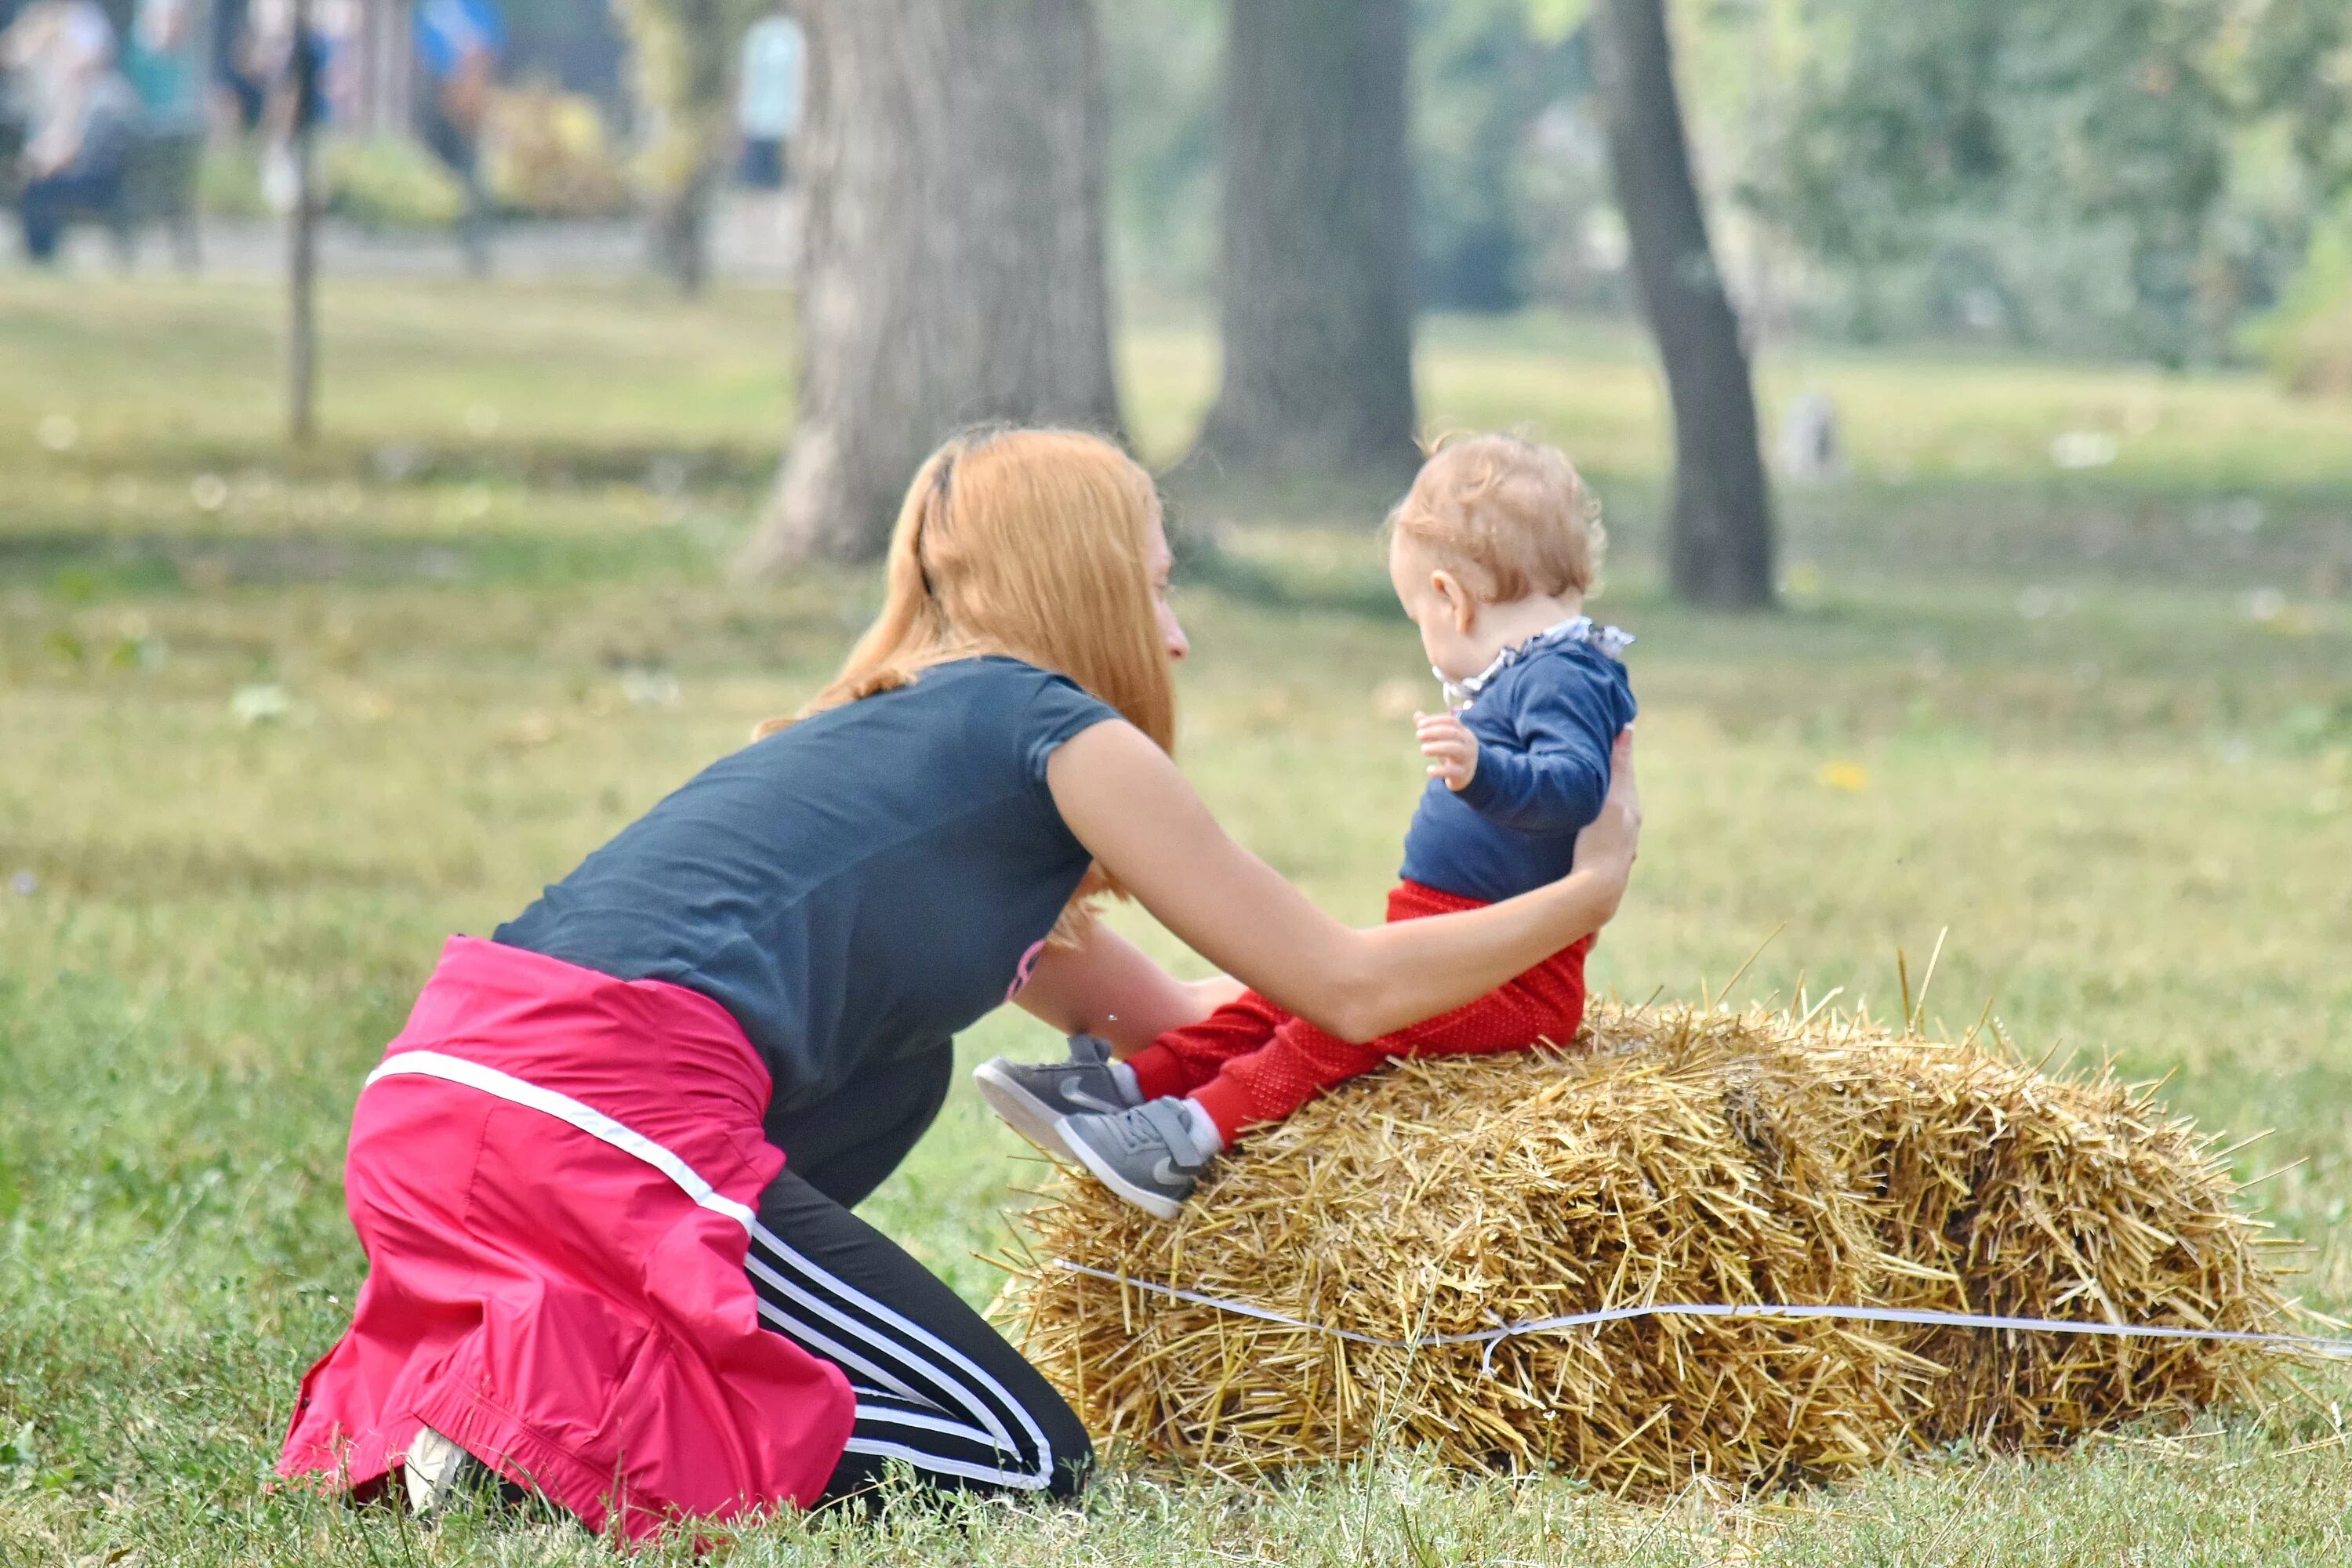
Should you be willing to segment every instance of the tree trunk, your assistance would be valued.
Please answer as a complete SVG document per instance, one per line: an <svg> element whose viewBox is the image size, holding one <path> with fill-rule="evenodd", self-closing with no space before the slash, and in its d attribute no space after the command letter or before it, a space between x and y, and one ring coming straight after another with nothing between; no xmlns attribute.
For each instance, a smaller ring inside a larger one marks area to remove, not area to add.
<svg viewBox="0 0 2352 1568"><path fill-rule="evenodd" d="M1762 608L1773 603L1773 521L1761 456L1750 371L1739 328L1715 260L1693 175L1673 70L1664 0L1599 0L1594 35L1614 187L1627 227L1637 290L1666 374L1674 416L1675 471L1666 541L1668 575L1675 593L1689 602L1719 608Z"/></svg>
<svg viewBox="0 0 2352 1568"><path fill-rule="evenodd" d="M808 215L799 309L801 333L798 424L765 516L737 565L761 574L809 559L863 560L881 552L907 482L927 452L960 426L993 420L1075 425L1116 434L1121 428L1112 365L1104 228L1106 119L1093 0L810 0L800 16L811 45L811 114L805 144Z"/></svg>
<svg viewBox="0 0 2352 1568"><path fill-rule="evenodd" d="M724 0L631 0L620 8L631 33L641 97L651 111L653 131L646 154L650 186L648 238L654 264L688 296L698 293L707 280L709 212L730 130L729 87L736 28Z"/></svg>
<svg viewBox="0 0 2352 1568"><path fill-rule="evenodd" d="M722 0L671 0L684 47L686 77L681 109L686 123L685 165L677 186L671 193L660 223L670 275L683 294L698 295L708 278L709 211L729 140L730 81L733 37Z"/></svg>
<svg viewBox="0 0 2352 1568"><path fill-rule="evenodd" d="M1198 457L1225 469L1256 473L1347 472L1409 468L1415 459L1412 300L1412 225L1406 85L1410 35L1407 0L1234 0L1230 11L1222 115L1222 233L1219 296L1223 359L1221 389L1200 437Z"/></svg>
<svg viewBox="0 0 2352 1568"><path fill-rule="evenodd" d="M651 241L656 265L682 294L689 298L700 295L709 279L709 222L711 195L709 179L697 174L685 189L664 195L651 217Z"/></svg>

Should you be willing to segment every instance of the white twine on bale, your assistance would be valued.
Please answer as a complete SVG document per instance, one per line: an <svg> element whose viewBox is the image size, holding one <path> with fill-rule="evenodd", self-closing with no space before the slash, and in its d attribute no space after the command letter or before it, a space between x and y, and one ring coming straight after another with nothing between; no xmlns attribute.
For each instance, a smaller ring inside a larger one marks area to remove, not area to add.
<svg viewBox="0 0 2352 1568"><path fill-rule="evenodd" d="M1393 1339L1305 1320L1254 1304L1143 1279L1057 1258L1058 1268L1234 1314L1380 1348L1408 1350L1473 1344L1482 1345L1481 1373L1491 1373L1494 1349L1511 1337L1560 1331L1639 1318L1675 1316L1743 1319L1814 1319L2139 1338L2228 1342L2300 1349L2326 1357L2352 1358L2352 1340L2280 1333L2045 1319L1906 1308L1849 1305L1689 1303L1640 1304L1523 1321L1488 1330Z"/></svg>

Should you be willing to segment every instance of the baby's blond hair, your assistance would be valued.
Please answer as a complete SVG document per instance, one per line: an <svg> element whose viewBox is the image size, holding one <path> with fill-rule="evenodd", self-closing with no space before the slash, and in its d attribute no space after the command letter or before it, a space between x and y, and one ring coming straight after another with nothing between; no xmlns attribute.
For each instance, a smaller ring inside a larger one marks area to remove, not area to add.
<svg viewBox="0 0 2352 1568"><path fill-rule="evenodd" d="M1444 437L1432 449L1406 496L1392 509L1387 522L1394 533L1412 539L1470 578L1469 587L1488 602L1505 603L1535 595L1590 594L1595 589L1606 539L1598 503L1570 459L1559 448L1506 433Z"/></svg>

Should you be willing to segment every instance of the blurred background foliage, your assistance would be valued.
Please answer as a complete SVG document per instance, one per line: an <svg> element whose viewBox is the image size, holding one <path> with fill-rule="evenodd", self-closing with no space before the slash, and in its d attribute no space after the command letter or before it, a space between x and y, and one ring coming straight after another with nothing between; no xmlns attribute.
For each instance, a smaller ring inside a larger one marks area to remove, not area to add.
<svg viewBox="0 0 2352 1568"><path fill-rule="evenodd" d="M2293 387L2317 393L2352 381L2346 193L2352 185L2352 7L2338 0L2073 0L2065 5L2020 5L2009 0L1692 0L1673 8L1696 152L1717 216L1725 267L1754 331L1853 341L1952 341L2185 365L2268 359ZM1607 188L1581 0L1416 0L1413 104L1418 276L1425 305L1497 312L1530 304L1603 310L1622 304L1623 235ZM1206 291L1213 261L1216 97L1223 6L1213 0L1159 0L1104 9L1115 123L1113 211L1123 277L1152 292L1189 297Z"/></svg>
<svg viewBox="0 0 2352 1568"><path fill-rule="evenodd" d="M2291 390L2325 395L2352 380L2352 4L2345 0L1678 0L1670 6L1692 135L1724 268L1751 331L1771 340L1970 343L2183 366L2267 363ZM1423 306L1494 314L1532 306L1613 312L1629 309L1624 233L1609 185L1589 41L1589 0L1412 0L1416 276ZM744 0L513 0L513 23L541 61L501 89L486 142L492 195L511 216L606 217L699 196L722 160L734 42L761 6ZM1148 299L1204 299L1215 267L1218 104L1227 0L1139 0L1100 7L1112 116L1111 216L1121 286ZM380 228L446 225L459 193L428 155L398 137L330 139L322 177L329 213ZM237 216L265 214L251 152L216 147L204 184L207 207ZM546 62L605 87L558 86Z"/></svg>

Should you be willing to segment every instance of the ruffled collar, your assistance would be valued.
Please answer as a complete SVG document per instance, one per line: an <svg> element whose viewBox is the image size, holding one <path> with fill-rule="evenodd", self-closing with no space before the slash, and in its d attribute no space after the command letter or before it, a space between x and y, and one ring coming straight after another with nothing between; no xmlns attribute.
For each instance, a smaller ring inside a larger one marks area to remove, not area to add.
<svg viewBox="0 0 2352 1568"><path fill-rule="evenodd" d="M1622 661L1623 650L1636 640L1633 636L1615 626L1598 626L1589 616L1579 615L1540 630L1518 643L1503 648L1483 670L1460 681L1451 680L1433 667L1433 673L1440 680L1448 710L1457 711L1470 705L1503 671L1526 656L1543 647L1567 642L1583 643L1610 658Z"/></svg>

